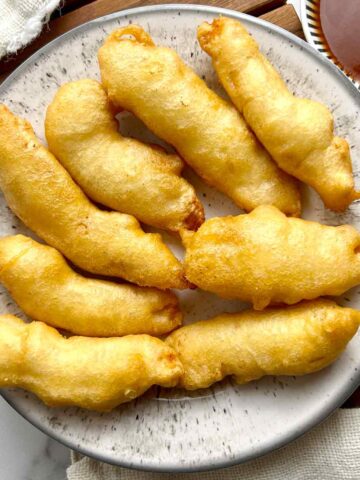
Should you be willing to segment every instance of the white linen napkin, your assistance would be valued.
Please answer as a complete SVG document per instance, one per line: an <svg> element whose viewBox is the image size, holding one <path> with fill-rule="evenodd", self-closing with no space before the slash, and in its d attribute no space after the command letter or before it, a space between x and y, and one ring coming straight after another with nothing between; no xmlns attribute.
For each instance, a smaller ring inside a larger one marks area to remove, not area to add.
<svg viewBox="0 0 360 480"><path fill-rule="evenodd" d="M61 0L0 0L0 59L5 55L14 53L26 45L39 35L44 24L48 21L51 14L59 4Z"/></svg>
<svg viewBox="0 0 360 480"><path fill-rule="evenodd" d="M126 469L105 464L72 452L72 464L67 470L68 480L196 480L356 480L360 480L360 409L339 409L322 424L289 445L264 457L242 465L214 471L194 474L152 473Z"/></svg>

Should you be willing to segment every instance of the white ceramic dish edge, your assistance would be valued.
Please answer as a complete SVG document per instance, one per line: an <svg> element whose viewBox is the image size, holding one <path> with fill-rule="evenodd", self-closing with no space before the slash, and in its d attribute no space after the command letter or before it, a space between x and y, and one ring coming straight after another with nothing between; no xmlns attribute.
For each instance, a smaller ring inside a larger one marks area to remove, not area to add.
<svg viewBox="0 0 360 480"><path fill-rule="evenodd" d="M317 424L322 421L335 409L342 404L345 400L356 388L360 381L360 371L354 381L347 384L339 394L337 399L323 410L321 416L316 416L316 418L309 418L307 423L303 425L303 429L299 431L288 432L287 435L268 445L262 447L260 451L254 450L251 455L241 457L221 463L189 468L168 468L164 464L155 469L153 465L135 465L125 461L117 462L115 464L130 468L139 468L146 470L163 472L170 471L186 472L197 471L226 467L243 462L267 453L286 444L295 439ZM308 44L285 30L256 18L232 11L219 8L194 5L160 5L162 6L144 7L118 12L92 21L78 27L59 38L78 32L90 24L103 22L104 20L135 13L143 13L156 11L177 10L193 10L206 12L210 12L217 15L222 14L240 19L246 19L255 24L259 24L282 34L289 38L304 49L311 50L311 53L318 55L325 68L332 69L334 73L347 81L347 87L352 94L360 96L356 89L343 73L325 58L318 53L314 52ZM42 425L34 423L36 427L71 448L75 448L85 455L94 456L93 452L86 449L77 447L70 443L64 442L62 438L50 431ZM37 52L25 62L6 80L1 88L5 88L15 75L31 61L58 41L58 39L56 39ZM111 458L98 455L96 459L110 463L114 463ZM5 392L4 397L10 404L13 404Z"/></svg>

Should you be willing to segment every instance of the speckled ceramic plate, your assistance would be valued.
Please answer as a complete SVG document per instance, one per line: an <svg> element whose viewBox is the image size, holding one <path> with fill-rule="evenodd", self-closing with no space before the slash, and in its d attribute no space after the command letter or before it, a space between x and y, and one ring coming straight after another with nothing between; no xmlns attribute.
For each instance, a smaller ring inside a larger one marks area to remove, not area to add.
<svg viewBox="0 0 360 480"><path fill-rule="evenodd" d="M43 431L72 448L103 461L133 468L161 471L195 471L227 466L251 459L277 448L296 438L322 420L346 399L360 382L360 336L356 336L337 362L320 373L300 378L268 378L239 387L228 380L209 389L191 393L153 388L143 397L108 414L93 413L75 408L50 410L33 396L20 390L3 390L3 395L18 412ZM306 44L284 30L254 18L230 11L207 7L173 5L127 10L86 24L53 41L24 63L0 88L0 99L18 114L30 119L39 137L44 138L43 125L45 109L59 86L64 82L85 77L99 77L96 52L108 33L120 25L139 23L149 31L157 43L172 47L216 90L224 95L212 70L209 59L200 49L196 40L196 27L202 20L210 21L219 14L241 19L260 43L264 51L284 76L291 90L298 94L322 101L334 111L337 132L350 140L356 176L360 171L360 151L359 128L360 96L358 91L335 67ZM237 311L245 306L239 302L224 301L198 290L181 293L181 300L188 322L207 318L224 311ZM316 194L304 188L304 217L330 224L350 223L360 228L360 204L353 204L343 216L326 211ZM202 184L196 176L188 172L188 176L195 185L206 208L207 217L240 213L230 200ZM2 197L0 201L1 235L27 230L9 211ZM147 139L152 137L135 118L129 115L122 117L121 128L123 132ZM0 298L0 312L19 313L18 308L3 289ZM347 292L340 302L360 309L360 288ZM172 241L172 245L180 256L181 248Z"/></svg>

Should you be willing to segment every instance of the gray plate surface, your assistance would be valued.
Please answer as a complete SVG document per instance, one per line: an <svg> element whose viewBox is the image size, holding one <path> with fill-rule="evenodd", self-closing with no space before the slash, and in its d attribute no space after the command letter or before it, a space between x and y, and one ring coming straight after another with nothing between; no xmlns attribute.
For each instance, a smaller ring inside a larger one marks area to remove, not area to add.
<svg viewBox="0 0 360 480"><path fill-rule="evenodd" d="M52 409L46 407L32 395L17 389L3 390L3 395L16 410L41 430L72 448L103 461L132 468L161 471L198 471L228 466L257 457L288 443L324 419L349 396L360 382L360 336L356 335L338 362L320 373L300 378L267 378L240 387L227 380L209 389L192 393L152 389L143 397L108 414L98 414L74 408ZM140 24L150 32L156 43L173 47L220 95L225 95L219 85L208 58L196 42L196 27L204 20L210 21L220 14L241 19L260 43L264 52L281 72L292 91L299 95L319 100L328 105L334 114L337 133L348 138L351 145L355 176L360 173L360 152L359 129L360 93L339 71L304 42L284 30L255 18L227 10L209 7L172 5L140 8L117 13L83 25L58 38L40 50L15 71L0 88L0 101L5 103L17 114L29 119L40 138L44 139L43 122L46 107L57 89L64 82L86 77L99 78L96 53L106 36L117 27L131 22ZM186 314L186 323L207 318L224 311L236 311L245 307L241 302L225 301L200 291L190 291L181 294L181 302ZM329 224L350 223L360 228L360 204L354 204L341 216L325 210L316 194L304 187L304 217ZM187 177L193 182L206 208L207 217L241 213L229 199L206 186L191 172L186 172ZM0 195L0 234L5 235L28 231L12 214ZM121 131L146 140L154 138L132 115L122 115ZM22 315L5 290L0 289L0 313L10 312ZM360 288L355 288L339 300L344 305L360 308ZM181 248L173 239L167 238L176 253L182 255Z"/></svg>

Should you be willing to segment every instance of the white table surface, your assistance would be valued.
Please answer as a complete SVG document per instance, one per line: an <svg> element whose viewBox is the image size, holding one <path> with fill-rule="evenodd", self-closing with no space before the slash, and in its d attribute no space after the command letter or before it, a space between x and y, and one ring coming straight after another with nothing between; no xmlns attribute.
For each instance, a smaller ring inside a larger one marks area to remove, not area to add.
<svg viewBox="0 0 360 480"><path fill-rule="evenodd" d="M0 397L0 476L1 480L66 480L66 468L70 462L70 452L67 448L43 434L19 415ZM288 0L288 3L292 3L299 13L300 0Z"/></svg>
<svg viewBox="0 0 360 480"><path fill-rule="evenodd" d="M1 480L66 480L66 468L70 462L70 450L43 434L18 414L0 397L0 476Z"/></svg>

